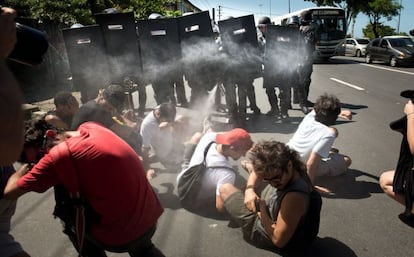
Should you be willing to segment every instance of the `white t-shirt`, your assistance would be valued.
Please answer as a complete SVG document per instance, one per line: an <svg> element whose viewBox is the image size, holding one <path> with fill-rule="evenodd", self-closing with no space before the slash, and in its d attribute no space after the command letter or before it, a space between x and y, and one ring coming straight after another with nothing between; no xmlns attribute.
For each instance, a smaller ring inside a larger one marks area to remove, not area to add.
<svg viewBox="0 0 414 257"><path fill-rule="evenodd" d="M323 158L328 158L330 149L332 148L334 141L336 137L333 130L327 126L315 120L315 112L314 110L307 114L304 118L293 136L287 144L291 149L295 150L299 153L301 157L303 162L306 163L311 153L314 152Z"/></svg>
<svg viewBox="0 0 414 257"><path fill-rule="evenodd" d="M159 129L159 123L155 116L154 117L154 112L150 112L144 119L141 124L140 133L142 137L143 142L142 143L142 147L148 148L152 148L155 153L159 158L164 159L169 155L173 148L174 143L172 132L168 129Z"/></svg>
<svg viewBox="0 0 414 257"><path fill-rule="evenodd" d="M218 152L216 148L217 144L213 143L210 147L207 153L206 158L206 164L207 168L199 194L197 199L203 199L207 198L214 190L216 195L219 195L219 188L222 184L229 183L234 184L236 176L233 170L231 164L227 158ZM206 134L202 137L195 150L190 161L189 167L191 167L199 164L203 161L204 155L204 151L208 144L213 141L215 142L217 133L212 132ZM177 183L180 178L188 169L188 167L180 173L177 177ZM215 166L225 167L227 168L208 168Z"/></svg>

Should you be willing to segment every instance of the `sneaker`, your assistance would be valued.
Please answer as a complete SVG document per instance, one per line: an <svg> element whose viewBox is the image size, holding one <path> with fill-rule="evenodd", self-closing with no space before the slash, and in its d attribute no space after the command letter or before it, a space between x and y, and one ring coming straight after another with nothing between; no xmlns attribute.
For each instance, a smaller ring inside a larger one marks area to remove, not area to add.
<svg viewBox="0 0 414 257"><path fill-rule="evenodd" d="M308 100L306 100L306 106L309 107L314 107L314 103Z"/></svg>
<svg viewBox="0 0 414 257"><path fill-rule="evenodd" d="M277 109L272 109L265 114L268 116L279 116L279 110Z"/></svg>
<svg viewBox="0 0 414 257"><path fill-rule="evenodd" d="M402 213L398 216L401 221L405 224L413 228L414 228L414 214L411 213L407 211Z"/></svg>
<svg viewBox="0 0 414 257"><path fill-rule="evenodd" d="M282 115L281 113L281 118L282 120L286 120L290 118L289 117L288 113L283 113Z"/></svg>
<svg viewBox="0 0 414 257"><path fill-rule="evenodd" d="M301 108L300 106L301 110L305 115L309 113L311 110L311 109L307 107L309 106L301 106Z"/></svg>
<svg viewBox="0 0 414 257"><path fill-rule="evenodd" d="M261 110L256 106L252 107L251 108L251 109L255 115L260 115L261 114Z"/></svg>

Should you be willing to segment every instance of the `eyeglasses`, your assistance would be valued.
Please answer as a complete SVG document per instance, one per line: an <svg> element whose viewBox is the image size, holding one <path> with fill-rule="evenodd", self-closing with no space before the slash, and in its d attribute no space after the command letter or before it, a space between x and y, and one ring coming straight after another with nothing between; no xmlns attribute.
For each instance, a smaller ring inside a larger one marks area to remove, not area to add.
<svg viewBox="0 0 414 257"><path fill-rule="evenodd" d="M283 177L284 173L282 171L281 173L273 177L269 178L263 178L263 181L268 183L277 182L275 181L280 181Z"/></svg>

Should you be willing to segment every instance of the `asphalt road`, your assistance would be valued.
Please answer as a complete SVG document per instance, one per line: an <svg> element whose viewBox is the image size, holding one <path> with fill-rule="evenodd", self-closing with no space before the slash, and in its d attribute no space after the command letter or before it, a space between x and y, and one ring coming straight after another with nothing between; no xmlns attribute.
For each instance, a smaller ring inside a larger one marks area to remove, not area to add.
<svg viewBox="0 0 414 257"><path fill-rule="evenodd" d="M337 125L339 135L334 146L342 152L351 156L353 162L348 173L339 177L319 179L319 183L331 187L335 194L328 197L323 197L323 203L319 236L308 256L362 257L393 256L414 257L414 230L400 222L397 216L403 211L403 207L390 199L379 189L378 178L382 171L394 169L398 157L401 138L399 134L389 129L389 123L403 115L403 108L406 100L399 96L400 91L413 88L414 68L392 68L381 64L365 65L360 58L338 57L327 63L315 64L311 87L310 100L314 101L323 92L333 93L339 97L346 108L351 109L355 116L352 121L339 121ZM236 228L230 228L227 221L202 217L188 212L180 207L175 190L175 178L178 172L159 169L158 176L151 181L165 208L165 212L159 221L158 229L154 237L155 244L169 257L211 257L228 255L241 257L254 256L275 256L273 252L257 249L243 241L240 230ZM12 223L14 236L32 256L51 257L66 256L73 257L78 256L69 242L62 234L59 222L52 218L53 194L50 190L43 194L29 193L19 200L18 207ZM248 129L255 141L270 138L285 142L292 136L303 116L296 105L294 110L290 111L290 122L284 123L264 115L257 117L251 116L248 122ZM264 114L270 109L262 85L262 79L256 79L255 84L258 104ZM196 123L206 112L208 105L203 104L202 114L182 109L178 111L193 116ZM246 175L240 168L237 184L242 184ZM148 87L149 98L148 107L156 106ZM109 256L129 256L126 254L109 254Z"/></svg>

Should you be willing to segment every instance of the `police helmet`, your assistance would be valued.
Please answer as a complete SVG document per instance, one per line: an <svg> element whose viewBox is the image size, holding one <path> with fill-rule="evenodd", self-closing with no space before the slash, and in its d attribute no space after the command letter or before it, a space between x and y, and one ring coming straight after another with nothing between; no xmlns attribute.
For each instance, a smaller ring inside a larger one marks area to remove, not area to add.
<svg viewBox="0 0 414 257"><path fill-rule="evenodd" d="M85 26L79 23L77 23L73 24L70 28L80 28Z"/></svg>
<svg viewBox="0 0 414 257"><path fill-rule="evenodd" d="M261 17L260 17L258 21L258 24L261 25L271 24L271 21L269 17L265 16Z"/></svg>
<svg viewBox="0 0 414 257"><path fill-rule="evenodd" d="M300 24L299 19L299 17L297 16L293 16L288 19L287 23L288 27L290 25L298 25Z"/></svg>
<svg viewBox="0 0 414 257"><path fill-rule="evenodd" d="M160 19L164 18L161 14L155 13L153 13L149 15L148 19Z"/></svg>

